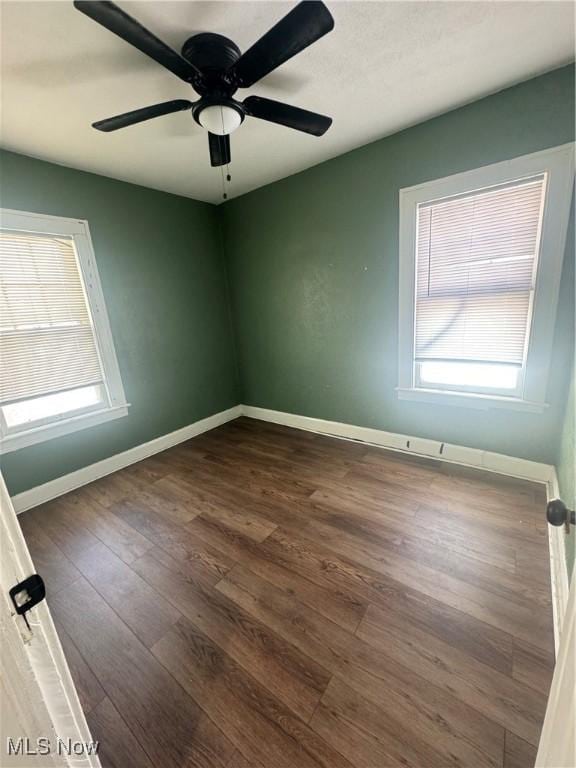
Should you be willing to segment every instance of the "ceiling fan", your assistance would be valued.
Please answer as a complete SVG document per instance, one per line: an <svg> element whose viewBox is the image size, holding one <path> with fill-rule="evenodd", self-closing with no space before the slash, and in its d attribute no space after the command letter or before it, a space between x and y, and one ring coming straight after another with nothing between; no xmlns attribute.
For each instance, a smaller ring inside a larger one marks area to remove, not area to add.
<svg viewBox="0 0 576 768"><path fill-rule="evenodd" d="M243 54L233 41L219 34L211 33L196 34L185 41L179 54L112 2L104 0L75 0L74 5L78 10L140 50L190 85L201 98L194 102L178 99L146 107L95 122L92 126L100 131L110 132L147 120L180 111L191 110L194 120L208 131L211 166L221 166L230 163L230 135L248 116L279 124L317 136L323 135L333 122L331 118L280 102L256 96L250 96L241 102L232 98L237 89L249 87L333 29L334 20L324 3L314 0L305 0L297 5Z"/></svg>

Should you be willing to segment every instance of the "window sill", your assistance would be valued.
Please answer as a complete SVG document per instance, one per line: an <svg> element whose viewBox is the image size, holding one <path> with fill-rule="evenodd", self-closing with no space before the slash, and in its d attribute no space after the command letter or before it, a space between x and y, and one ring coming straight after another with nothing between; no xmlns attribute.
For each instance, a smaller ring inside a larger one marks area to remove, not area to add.
<svg viewBox="0 0 576 768"><path fill-rule="evenodd" d="M514 410L535 413L543 413L548 406L546 403L533 402L516 398L501 396L437 390L420 388L408 388L396 387L398 399L431 403L442 405L458 406L481 410L502 409Z"/></svg>
<svg viewBox="0 0 576 768"><path fill-rule="evenodd" d="M45 425L4 436L0 442L0 454L4 454L84 429L126 416L128 412L129 404L123 405L92 412L61 420Z"/></svg>

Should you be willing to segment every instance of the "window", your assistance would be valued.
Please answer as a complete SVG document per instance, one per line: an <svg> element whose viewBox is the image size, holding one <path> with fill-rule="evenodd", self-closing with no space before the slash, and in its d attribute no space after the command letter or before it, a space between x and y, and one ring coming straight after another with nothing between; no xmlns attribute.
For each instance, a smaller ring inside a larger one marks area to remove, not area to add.
<svg viewBox="0 0 576 768"><path fill-rule="evenodd" d="M2 210L0 224L0 422L2 452L9 451L125 415L127 409L87 225L84 221Z"/></svg>
<svg viewBox="0 0 576 768"><path fill-rule="evenodd" d="M480 407L510 407L541 411L545 404L546 386L574 172L571 145L526 156L400 191L400 274L399 397Z"/></svg>

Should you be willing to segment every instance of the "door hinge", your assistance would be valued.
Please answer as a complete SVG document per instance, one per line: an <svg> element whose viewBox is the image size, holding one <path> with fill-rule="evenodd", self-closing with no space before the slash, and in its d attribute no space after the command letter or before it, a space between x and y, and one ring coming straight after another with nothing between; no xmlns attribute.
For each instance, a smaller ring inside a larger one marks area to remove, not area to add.
<svg viewBox="0 0 576 768"><path fill-rule="evenodd" d="M44 599L46 595L45 583L39 574L34 574L14 586L8 591L17 614L22 615L29 630L31 629L27 618L25 614Z"/></svg>

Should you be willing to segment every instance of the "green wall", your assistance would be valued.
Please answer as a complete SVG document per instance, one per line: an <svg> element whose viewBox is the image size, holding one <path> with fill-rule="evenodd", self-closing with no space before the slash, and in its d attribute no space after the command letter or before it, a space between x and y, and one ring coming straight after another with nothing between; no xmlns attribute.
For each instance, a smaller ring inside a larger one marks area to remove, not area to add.
<svg viewBox="0 0 576 768"><path fill-rule="evenodd" d="M453 442L558 465L566 498L571 492L570 433L565 431L558 459L574 334L574 258L565 259L547 409L543 415L509 411L486 412L397 400L398 190L407 186L570 141L574 138L574 71L567 67L507 90L327 162L217 207L0 151L2 206L89 220L125 389L131 406L128 417L2 456L2 469L11 493L19 492L179 428L240 402L279 410ZM573 222L567 251L573 253Z"/></svg>
<svg viewBox="0 0 576 768"><path fill-rule="evenodd" d="M395 393L397 377L398 191L405 187L574 140L574 73L568 66L509 89L349 153L224 204L225 250L230 278L240 372L242 403L440 440L550 463L555 461L564 408L574 317L573 262L566 260L548 396L549 407L543 415L511 411L481 411L397 400Z"/></svg>
<svg viewBox="0 0 576 768"><path fill-rule="evenodd" d="M126 395L131 404L129 416L2 456L2 470L11 493L16 493L187 425L238 403L237 385L218 211L214 206L50 164L6 151L0 154L1 198L3 207L88 219Z"/></svg>

